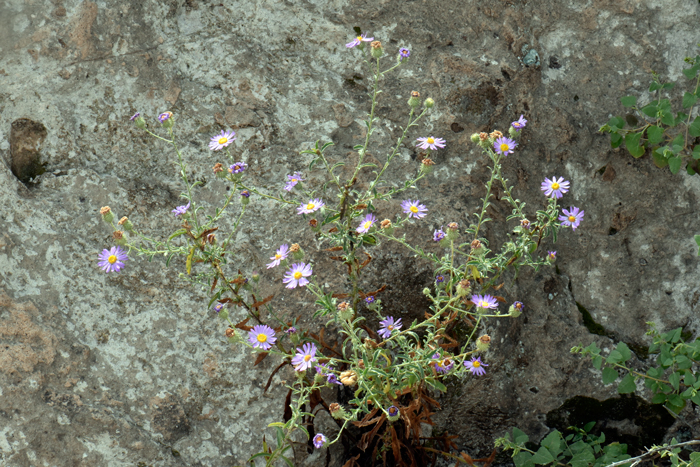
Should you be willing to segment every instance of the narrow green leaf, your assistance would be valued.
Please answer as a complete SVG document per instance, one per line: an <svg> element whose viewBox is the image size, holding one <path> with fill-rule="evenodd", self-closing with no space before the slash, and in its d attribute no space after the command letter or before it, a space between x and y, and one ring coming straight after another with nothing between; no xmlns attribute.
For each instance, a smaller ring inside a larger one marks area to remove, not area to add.
<svg viewBox="0 0 700 467"><path fill-rule="evenodd" d="M650 144L656 144L662 141L663 137L664 129L654 125L647 128L647 137Z"/></svg>
<svg viewBox="0 0 700 467"><path fill-rule="evenodd" d="M619 376L617 370L611 367L606 367L603 369L602 376L602 380L604 385L608 385L615 381L618 377Z"/></svg>
<svg viewBox="0 0 700 467"><path fill-rule="evenodd" d="M637 98L634 96L626 96L621 98L621 101L624 107L633 107L635 106L637 102Z"/></svg>
<svg viewBox="0 0 700 467"><path fill-rule="evenodd" d="M622 380L618 386L618 393L623 394L633 393L636 389L634 378L629 372Z"/></svg>

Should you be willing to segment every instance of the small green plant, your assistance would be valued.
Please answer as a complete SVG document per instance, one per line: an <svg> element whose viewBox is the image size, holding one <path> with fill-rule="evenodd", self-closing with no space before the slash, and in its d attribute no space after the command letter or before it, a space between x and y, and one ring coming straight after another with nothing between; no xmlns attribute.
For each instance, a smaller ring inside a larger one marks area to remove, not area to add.
<svg viewBox="0 0 700 467"><path fill-rule="evenodd" d="M603 383L607 385L617 381L621 370L623 375L619 381L617 390L620 394L635 393L637 380L643 380L646 387L653 391L652 404L663 404L668 409L677 414L684 408L688 400L700 406L700 371L693 369L700 360L700 337L691 342L684 341L681 327L662 334L656 330L654 323L649 322L650 330L646 333L654 338L648 354L657 354L656 363L644 372L632 369L627 363L632 357L632 353L627 345L621 341L607 357L601 356L601 350L594 342L586 347L573 347L572 352L591 358L595 368L602 369Z"/></svg>
<svg viewBox="0 0 700 467"><path fill-rule="evenodd" d="M502 446L506 450L511 450L514 463L516 467L533 467L537 465L563 465L575 467L599 467L608 466L613 463L626 460L632 457L627 454L627 445L614 442L604 446L605 438L604 432L597 436L590 433L596 422L590 422L582 428L568 427L573 433L565 436L556 429L543 438L538 449L530 449L525 445L529 443L529 437L523 432L517 428L513 428L512 434L506 433L505 437L496 440L496 447Z"/></svg>
<svg viewBox="0 0 700 467"><path fill-rule="evenodd" d="M693 117L694 107L700 95L700 54L693 58L687 56L684 61L691 66L683 70L685 77L695 83L690 92L686 91L682 99L682 111L674 114L670 100L661 96L661 91L674 89L675 83L663 83L655 72L651 74L653 78L648 91L655 94L656 99L640 107L635 96L626 96L621 98L621 103L632 111L624 117L618 116L613 117L598 131L610 133L612 147L617 148L623 143L632 156L639 158L649 150L656 165L660 168L668 166L670 171L675 174L680 170L685 159L687 174L694 175L700 171L700 116Z"/></svg>

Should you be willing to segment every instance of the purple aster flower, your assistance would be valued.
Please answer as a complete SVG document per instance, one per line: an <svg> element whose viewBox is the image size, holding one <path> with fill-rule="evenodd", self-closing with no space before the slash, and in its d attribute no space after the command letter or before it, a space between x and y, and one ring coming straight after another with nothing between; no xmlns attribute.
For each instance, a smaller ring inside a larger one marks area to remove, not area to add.
<svg viewBox="0 0 700 467"><path fill-rule="evenodd" d="M389 338L394 330L399 330L402 326L401 321L401 317L397 320L390 316L386 319L379 322L382 327L379 329L378 334L385 339Z"/></svg>
<svg viewBox="0 0 700 467"><path fill-rule="evenodd" d="M248 341L255 348L260 348L264 350L269 350L276 341L275 332L272 328L266 325L255 325L249 332Z"/></svg>
<svg viewBox="0 0 700 467"><path fill-rule="evenodd" d="M321 199L317 198L312 200L311 200L305 205L300 205L297 209L297 214L306 214L311 213L316 211L322 207L326 205L324 203Z"/></svg>
<svg viewBox="0 0 700 467"><path fill-rule="evenodd" d="M287 191L291 191L295 185L296 186L299 182L306 180L302 178L302 174L299 172L293 172L295 173L291 175L287 175L288 181L285 186L284 189Z"/></svg>
<svg viewBox="0 0 700 467"><path fill-rule="evenodd" d="M416 140L420 143L416 145L422 149L426 149L430 148L432 150L436 150L439 148L444 148L446 141L441 138L436 138L431 136L429 137L421 137Z"/></svg>
<svg viewBox="0 0 700 467"><path fill-rule="evenodd" d="M445 276L441 274L437 274L435 278L435 282L439 284L439 283L443 283L445 279Z"/></svg>
<svg viewBox="0 0 700 467"><path fill-rule="evenodd" d="M326 436L321 433L319 433L314 436L313 441L315 448L319 449L323 447L327 441L327 440Z"/></svg>
<svg viewBox="0 0 700 467"><path fill-rule="evenodd" d="M316 361L316 348L315 344L311 343L307 343L303 345L303 348L297 348L295 357L291 360L291 364L295 366L295 371L304 371L312 367L312 363Z"/></svg>
<svg viewBox="0 0 700 467"><path fill-rule="evenodd" d="M176 217L186 213L188 210L190 206L190 202L188 202L187 205L177 207L171 211L175 216Z"/></svg>
<svg viewBox="0 0 700 467"><path fill-rule="evenodd" d="M302 263L295 263L285 275L283 281L283 283L289 284L285 287L292 289L298 286L305 286L310 282L305 278L311 276L312 272L312 268L310 264Z"/></svg>
<svg viewBox="0 0 700 467"><path fill-rule="evenodd" d="M213 308L216 313L218 313L223 309L225 305L222 303L217 303Z"/></svg>
<svg viewBox="0 0 700 467"><path fill-rule="evenodd" d="M374 40L374 37L368 38L367 38L365 33L364 33L359 36L357 36L354 40L349 43L345 44L347 48L353 48L359 45L363 42L370 42Z"/></svg>
<svg viewBox="0 0 700 467"><path fill-rule="evenodd" d="M107 273L112 272L119 272L124 266L124 261L128 260L126 253L118 246L111 248L110 250L104 249L98 257L99 261L98 266Z"/></svg>
<svg viewBox="0 0 700 467"><path fill-rule="evenodd" d="M130 118L130 121L133 121L141 115L139 114L141 113L137 112Z"/></svg>
<svg viewBox="0 0 700 467"><path fill-rule="evenodd" d="M247 169L248 165L244 162L237 162L230 166L229 171L230 172L234 174L238 174L241 173Z"/></svg>
<svg viewBox="0 0 700 467"><path fill-rule="evenodd" d="M518 145L514 140L506 137L499 137L494 143L494 148L497 153L506 156L513 153L514 148Z"/></svg>
<svg viewBox="0 0 700 467"><path fill-rule="evenodd" d="M564 215L559 216L558 220L562 221L561 226L570 226L575 231L578 226L583 219L584 215L584 211L572 206L570 210L564 209L563 210Z"/></svg>
<svg viewBox="0 0 700 467"><path fill-rule="evenodd" d="M484 309L496 309L498 305L496 298L490 295L478 295L474 294L476 295L472 295L471 300L475 305L476 307Z"/></svg>
<svg viewBox="0 0 700 467"><path fill-rule="evenodd" d="M284 331L285 333L289 335L289 334L293 334L297 332L297 329L293 326L290 327Z"/></svg>
<svg viewBox="0 0 700 467"><path fill-rule="evenodd" d="M399 58L401 61L406 58L409 58L411 54L410 50L402 47L402 48L399 49Z"/></svg>
<svg viewBox="0 0 700 467"><path fill-rule="evenodd" d="M221 133L222 134L213 136L210 140L209 147L210 150L217 151L231 144L235 139L235 132L231 131L226 133L223 129Z"/></svg>
<svg viewBox="0 0 700 467"><path fill-rule="evenodd" d="M371 304L375 302L375 297L372 295L367 295L364 300L367 304Z"/></svg>
<svg viewBox="0 0 700 467"><path fill-rule="evenodd" d="M521 114L520 118L516 121L511 123L512 127L517 131L519 131L524 128L525 128L527 121L528 120L525 120L523 115Z"/></svg>
<svg viewBox="0 0 700 467"><path fill-rule="evenodd" d="M486 373L484 367L489 365L482 362L480 357L473 358L469 361L465 361L464 366L473 374L480 376Z"/></svg>
<svg viewBox="0 0 700 467"><path fill-rule="evenodd" d="M343 385L343 383L338 380L337 376L333 373L329 373L327 376L327 383L341 385Z"/></svg>
<svg viewBox="0 0 700 467"><path fill-rule="evenodd" d="M564 193L567 193L570 185L570 181L565 181L563 177L558 178L554 177L551 180L545 177L545 181L541 183L541 190L545 192L545 195L558 198L562 197Z"/></svg>
<svg viewBox="0 0 700 467"><path fill-rule="evenodd" d="M360 226L356 229L357 233L367 233L376 221L377 220L374 214L369 213L371 214L367 214L360 224Z"/></svg>
<svg viewBox="0 0 700 467"><path fill-rule="evenodd" d="M439 353L435 353L431 358L439 360L432 364L436 371L440 373L446 373L450 371L454 366L454 362L451 358L447 357L440 359Z"/></svg>
<svg viewBox="0 0 700 467"><path fill-rule="evenodd" d="M547 259L552 262L556 260L557 251L548 251Z"/></svg>
<svg viewBox="0 0 700 467"><path fill-rule="evenodd" d="M442 227L439 229L434 231L433 241L437 242L445 238L446 234L445 233L442 229Z"/></svg>
<svg viewBox="0 0 700 467"><path fill-rule="evenodd" d="M417 200L413 201L409 199L410 200L404 200L401 204L404 213L408 214L408 218L413 217L417 219L424 218L427 212L427 208L423 205L418 203L421 201Z"/></svg>
<svg viewBox="0 0 700 467"><path fill-rule="evenodd" d="M274 261L267 265L267 269L278 266L282 261L286 259L289 253L289 249L287 244L283 244L277 249L276 254L272 257L269 258Z"/></svg>
<svg viewBox="0 0 700 467"><path fill-rule="evenodd" d="M162 113L158 116L158 120L162 123L164 122L173 116L172 112L167 111L163 113Z"/></svg>

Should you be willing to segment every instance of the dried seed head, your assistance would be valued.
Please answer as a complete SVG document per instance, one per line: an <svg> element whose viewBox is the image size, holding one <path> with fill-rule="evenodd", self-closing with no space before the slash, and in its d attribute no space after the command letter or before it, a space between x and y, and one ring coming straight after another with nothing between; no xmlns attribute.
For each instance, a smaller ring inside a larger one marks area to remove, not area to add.
<svg viewBox="0 0 700 467"><path fill-rule="evenodd" d="M477 349L481 352L488 350L491 340L490 336L486 335L483 335L477 339L476 344Z"/></svg>
<svg viewBox="0 0 700 467"><path fill-rule="evenodd" d="M223 164L219 163L216 163L213 168L214 173L218 174L219 172L223 172L224 170Z"/></svg>
<svg viewBox="0 0 700 467"><path fill-rule="evenodd" d="M225 332L226 337L229 338L233 337L235 334L235 330L231 328L227 328Z"/></svg>
<svg viewBox="0 0 700 467"><path fill-rule="evenodd" d="M386 229L391 227L392 226L392 222L388 219L384 219L386 220L381 221L380 226L382 229Z"/></svg>
<svg viewBox="0 0 700 467"><path fill-rule="evenodd" d="M491 138L491 139L495 140L499 138L503 137L503 133L497 130L495 130L489 135Z"/></svg>
<svg viewBox="0 0 700 467"><path fill-rule="evenodd" d="M488 135L488 134L484 132L480 132L479 134L479 138L481 142L487 141L489 136Z"/></svg>
<svg viewBox="0 0 700 467"><path fill-rule="evenodd" d="M447 228L453 230L457 230L458 228L458 223L454 222L451 222L447 224Z"/></svg>
<svg viewBox="0 0 700 467"><path fill-rule="evenodd" d="M339 378L342 383L346 386L352 387L357 383L358 375L354 370L346 370L341 373Z"/></svg>
<svg viewBox="0 0 700 467"><path fill-rule="evenodd" d="M476 239L471 242L471 248L472 250L476 250L482 247L482 243L477 239Z"/></svg>
<svg viewBox="0 0 700 467"><path fill-rule="evenodd" d="M289 251L293 253L294 252L296 252L300 250L300 248L299 244L295 243L289 247Z"/></svg>

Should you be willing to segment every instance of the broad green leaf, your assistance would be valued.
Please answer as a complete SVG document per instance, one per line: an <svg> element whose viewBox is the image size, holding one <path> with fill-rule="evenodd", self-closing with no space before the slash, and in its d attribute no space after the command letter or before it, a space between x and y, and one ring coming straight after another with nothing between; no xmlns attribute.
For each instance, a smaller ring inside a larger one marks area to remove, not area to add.
<svg viewBox="0 0 700 467"><path fill-rule="evenodd" d="M696 242L697 245L700 246L700 235L695 235L694 238Z"/></svg>
<svg viewBox="0 0 700 467"><path fill-rule="evenodd" d="M671 112L669 111L662 111L661 122L664 124L672 127L675 126L675 120Z"/></svg>
<svg viewBox="0 0 700 467"><path fill-rule="evenodd" d="M611 364L619 363L619 362L623 360L623 356L622 356L621 352L616 349L612 351L611 351L609 356L606 361L606 363Z"/></svg>
<svg viewBox="0 0 700 467"><path fill-rule="evenodd" d="M634 378L629 372L622 380L618 386L618 393L623 394L633 393L636 389Z"/></svg>
<svg viewBox="0 0 700 467"><path fill-rule="evenodd" d="M635 106L637 102L637 98L634 96L626 96L621 98L621 101L624 107L633 107Z"/></svg>
<svg viewBox="0 0 700 467"><path fill-rule="evenodd" d="M561 448L562 441L560 432L557 431L559 430L555 430L548 435L539 443L548 449L552 456L557 457L562 451L562 446Z"/></svg>
<svg viewBox="0 0 700 467"><path fill-rule="evenodd" d="M686 172L690 175L695 175L696 173L694 169L692 168L690 164L689 163L686 167Z"/></svg>
<svg viewBox="0 0 700 467"><path fill-rule="evenodd" d="M593 366L597 369L600 369L602 364L602 356L598 355L599 356L594 357L592 362Z"/></svg>
<svg viewBox="0 0 700 467"><path fill-rule="evenodd" d="M648 116L654 118L656 118L658 110L658 107L656 103L650 103L640 109L642 113L643 113Z"/></svg>
<svg viewBox="0 0 700 467"><path fill-rule="evenodd" d="M630 154L637 158L643 155L645 150L644 147L639 145L642 135L641 131L640 133L628 133L625 137L625 144Z"/></svg>
<svg viewBox="0 0 700 467"><path fill-rule="evenodd" d="M590 451L586 450L580 452L571 458L569 462L572 467L588 467L595 462L595 455Z"/></svg>
<svg viewBox="0 0 700 467"><path fill-rule="evenodd" d="M555 459L546 447L540 447L538 451L533 455L532 460L533 464L543 465L551 463L555 461Z"/></svg>
<svg viewBox="0 0 700 467"><path fill-rule="evenodd" d="M680 380L680 375L678 372L674 372L669 375L669 376L668 380L676 391L679 390Z"/></svg>
<svg viewBox="0 0 700 467"><path fill-rule="evenodd" d="M697 405L700 405L700 393L697 394L691 398L691 401Z"/></svg>
<svg viewBox="0 0 700 467"><path fill-rule="evenodd" d="M692 362L684 355L678 355L675 360L677 366L680 370L684 370L688 369L692 366Z"/></svg>
<svg viewBox="0 0 700 467"><path fill-rule="evenodd" d="M612 133L611 136L611 146L613 149L619 147L623 140L622 135L621 135L617 133Z"/></svg>
<svg viewBox="0 0 700 467"><path fill-rule="evenodd" d="M670 171L674 174L678 173L680 169L682 163L682 159L677 156L673 156L668 158L668 163Z"/></svg>
<svg viewBox="0 0 700 467"><path fill-rule="evenodd" d="M661 88L662 89L673 89L675 87L675 83L664 83Z"/></svg>
<svg viewBox="0 0 700 467"><path fill-rule="evenodd" d="M667 398L666 394L660 393L656 393L652 398L652 404L660 404L665 402Z"/></svg>
<svg viewBox="0 0 700 467"><path fill-rule="evenodd" d="M631 352L628 346L624 342L620 342L616 347L616 351L617 350L621 353L622 357L625 362L632 358L631 357Z"/></svg>
<svg viewBox="0 0 700 467"><path fill-rule="evenodd" d="M602 378L603 384L608 385L615 381L618 377L619 376L617 370L611 367L606 367L605 369L604 367L602 374Z"/></svg>
<svg viewBox="0 0 700 467"><path fill-rule="evenodd" d="M614 116L609 120L608 124L613 131L624 128L625 124L625 122L622 118L618 116Z"/></svg>
<svg viewBox="0 0 700 467"><path fill-rule="evenodd" d="M683 74L689 79L694 79L700 69L700 64L696 64L696 65L690 68L682 70Z"/></svg>
<svg viewBox="0 0 700 467"><path fill-rule="evenodd" d="M650 144L656 144L662 141L663 137L664 129L654 125L647 128L647 137Z"/></svg>
<svg viewBox="0 0 700 467"><path fill-rule="evenodd" d="M699 137L700 135L700 116L697 116L694 120L689 126L688 131L689 134L694 137Z"/></svg>
<svg viewBox="0 0 700 467"><path fill-rule="evenodd" d="M516 444L523 444L528 442L529 441L529 437L523 432L519 429L517 428L513 428L513 432L512 433L513 439Z"/></svg>
<svg viewBox="0 0 700 467"><path fill-rule="evenodd" d="M650 84L649 92L653 92L659 89L661 89L661 84L655 81Z"/></svg>
<svg viewBox="0 0 700 467"><path fill-rule="evenodd" d="M532 461L532 454L522 451L513 457L513 461L516 467L532 467L535 465Z"/></svg>
<svg viewBox="0 0 700 467"><path fill-rule="evenodd" d="M583 430L588 433L589 432L592 430L596 423L595 421L590 421L592 422L589 422L585 425L584 426Z"/></svg>
<svg viewBox="0 0 700 467"><path fill-rule="evenodd" d="M692 157L695 159L700 159L700 143L693 148Z"/></svg>
<svg viewBox="0 0 700 467"><path fill-rule="evenodd" d="M686 406L686 401L682 399L679 395L675 394L671 394L668 398L666 405L666 407L673 411L673 412L677 414Z"/></svg>

